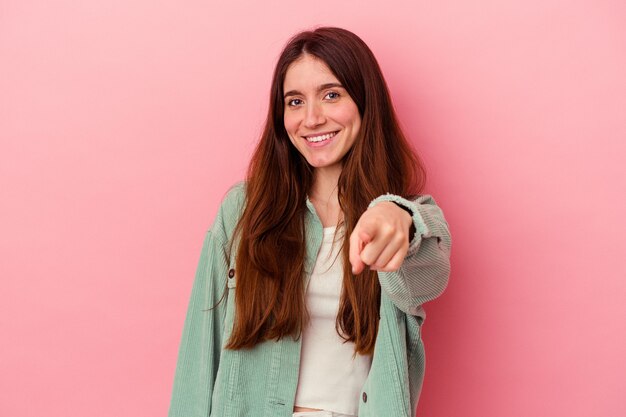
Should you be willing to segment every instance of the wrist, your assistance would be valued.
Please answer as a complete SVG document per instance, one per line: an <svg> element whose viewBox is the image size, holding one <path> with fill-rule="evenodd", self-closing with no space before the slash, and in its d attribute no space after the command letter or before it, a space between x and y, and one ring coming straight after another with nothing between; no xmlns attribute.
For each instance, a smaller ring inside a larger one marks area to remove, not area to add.
<svg viewBox="0 0 626 417"><path fill-rule="evenodd" d="M409 229L408 238L409 242L411 242L415 236L416 230L412 217L413 217L413 212L408 208L396 202L393 202L395 205L404 211L408 213L409 217L410 225Z"/></svg>

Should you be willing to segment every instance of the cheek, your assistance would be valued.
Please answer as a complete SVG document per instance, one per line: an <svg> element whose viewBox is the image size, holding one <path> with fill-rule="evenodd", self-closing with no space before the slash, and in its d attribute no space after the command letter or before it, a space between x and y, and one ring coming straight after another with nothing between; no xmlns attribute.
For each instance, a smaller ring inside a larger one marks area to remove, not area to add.
<svg viewBox="0 0 626 417"><path fill-rule="evenodd" d="M291 135L294 134L296 129L297 129L298 125L296 118L289 114L290 113L285 113L283 117L283 121L286 132Z"/></svg>
<svg viewBox="0 0 626 417"><path fill-rule="evenodd" d="M351 126L355 129L358 129L360 125L360 116L356 107L356 105L352 106L347 106L336 109L334 117L340 123L345 126Z"/></svg>

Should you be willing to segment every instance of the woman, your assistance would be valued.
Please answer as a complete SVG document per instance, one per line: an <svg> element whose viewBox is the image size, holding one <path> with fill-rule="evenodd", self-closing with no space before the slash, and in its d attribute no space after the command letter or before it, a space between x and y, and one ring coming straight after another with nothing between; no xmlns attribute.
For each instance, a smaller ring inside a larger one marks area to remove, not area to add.
<svg viewBox="0 0 626 417"><path fill-rule="evenodd" d="M419 330L425 315L422 304L442 294L449 276L450 235L442 213L430 196L418 194L424 183L424 172L399 127L380 68L366 44L353 33L337 28L322 28L297 34L285 47L275 68L265 129L250 164L246 182L233 186L223 201L218 214L205 239L183 333L169 416L362 416L413 416L423 380L424 354Z"/></svg>

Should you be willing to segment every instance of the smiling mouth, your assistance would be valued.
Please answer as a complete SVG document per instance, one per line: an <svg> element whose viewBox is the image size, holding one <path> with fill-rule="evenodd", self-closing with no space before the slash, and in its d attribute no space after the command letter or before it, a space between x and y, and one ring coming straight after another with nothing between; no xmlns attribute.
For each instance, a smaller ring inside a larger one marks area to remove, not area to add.
<svg viewBox="0 0 626 417"><path fill-rule="evenodd" d="M305 136L304 138L309 142L316 143L324 141L329 139L335 136L339 131L329 133L325 134L316 136Z"/></svg>

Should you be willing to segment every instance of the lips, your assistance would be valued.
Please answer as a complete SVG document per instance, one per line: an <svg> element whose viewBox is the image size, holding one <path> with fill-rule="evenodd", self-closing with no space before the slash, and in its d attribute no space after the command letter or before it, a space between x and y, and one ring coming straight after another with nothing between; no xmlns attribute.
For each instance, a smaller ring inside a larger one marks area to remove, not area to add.
<svg viewBox="0 0 626 417"><path fill-rule="evenodd" d="M335 131L331 132L311 135L302 136L309 142L312 143L317 143L325 141L335 136L338 132L339 131Z"/></svg>

